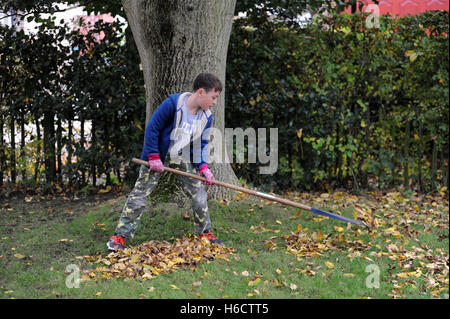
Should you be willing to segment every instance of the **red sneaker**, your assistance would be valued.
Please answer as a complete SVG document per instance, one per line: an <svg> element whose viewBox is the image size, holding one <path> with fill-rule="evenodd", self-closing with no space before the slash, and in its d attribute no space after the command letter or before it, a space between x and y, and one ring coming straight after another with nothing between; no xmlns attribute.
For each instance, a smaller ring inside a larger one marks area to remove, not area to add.
<svg viewBox="0 0 450 319"><path fill-rule="evenodd" d="M214 243L220 245L224 245L224 243L220 240L216 238L212 232L206 232L204 233L199 235L200 238L204 238L208 239L211 243Z"/></svg>
<svg viewBox="0 0 450 319"><path fill-rule="evenodd" d="M108 240L107 245L108 249L112 251L123 250L126 246L124 238L122 236L118 236L114 235L115 236L111 236L109 242Z"/></svg>

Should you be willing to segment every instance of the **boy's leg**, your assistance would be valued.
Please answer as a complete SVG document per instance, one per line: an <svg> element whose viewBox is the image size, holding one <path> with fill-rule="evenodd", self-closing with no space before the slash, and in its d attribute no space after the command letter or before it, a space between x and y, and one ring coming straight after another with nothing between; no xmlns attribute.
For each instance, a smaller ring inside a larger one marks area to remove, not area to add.
<svg viewBox="0 0 450 319"><path fill-rule="evenodd" d="M211 223L209 213L207 202L207 194L204 187L199 180L193 179L185 176L177 175L177 176L181 181L185 190L192 200L192 204L194 216L194 230L196 235L200 235L206 231L210 231L211 227ZM170 162L170 167L194 174L194 170L191 163L182 163L177 164Z"/></svg>
<svg viewBox="0 0 450 319"><path fill-rule="evenodd" d="M121 216L116 229L115 234L119 236L130 238L134 237L135 232L140 220L143 210L147 203L147 199L157 184L161 174L152 171L145 166L141 165L138 178L133 189L129 195L123 208Z"/></svg>

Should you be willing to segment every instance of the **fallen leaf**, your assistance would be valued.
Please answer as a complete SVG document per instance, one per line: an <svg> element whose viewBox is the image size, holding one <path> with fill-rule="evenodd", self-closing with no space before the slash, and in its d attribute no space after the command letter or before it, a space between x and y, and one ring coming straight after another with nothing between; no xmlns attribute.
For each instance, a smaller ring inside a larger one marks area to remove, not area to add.
<svg viewBox="0 0 450 319"><path fill-rule="evenodd" d="M340 226L334 226L334 229L338 232L343 232L344 230L344 228Z"/></svg>
<svg viewBox="0 0 450 319"><path fill-rule="evenodd" d="M260 277L259 277L255 278L255 279L248 282L248 286L252 286L257 285L260 281Z"/></svg>
<svg viewBox="0 0 450 319"><path fill-rule="evenodd" d="M325 262L325 263L328 268L333 269L334 268L334 264L328 261Z"/></svg>
<svg viewBox="0 0 450 319"><path fill-rule="evenodd" d="M296 285L292 283L289 285L289 286L291 290L296 290L298 288L297 285Z"/></svg>

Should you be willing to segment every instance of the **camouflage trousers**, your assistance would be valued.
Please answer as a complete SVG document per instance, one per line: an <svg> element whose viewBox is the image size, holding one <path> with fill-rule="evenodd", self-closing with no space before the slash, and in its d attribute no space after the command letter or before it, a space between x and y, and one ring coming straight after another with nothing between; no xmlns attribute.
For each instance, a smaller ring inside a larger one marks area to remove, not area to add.
<svg viewBox="0 0 450 319"><path fill-rule="evenodd" d="M143 210L147 204L147 200L156 186L162 174L150 170L148 167L141 165L138 178L133 189L129 195L122 211L115 233L120 236L130 238L134 237L135 232L140 220ZM181 181L184 189L188 196L192 199L192 203L194 219L194 232L198 235L211 228L211 223L207 203L207 195L204 187L199 180L194 179L180 175L176 175ZM177 164L172 162L168 163L166 161L165 166L169 163L169 167L191 173L195 173L191 163L182 163Z"/></svg>

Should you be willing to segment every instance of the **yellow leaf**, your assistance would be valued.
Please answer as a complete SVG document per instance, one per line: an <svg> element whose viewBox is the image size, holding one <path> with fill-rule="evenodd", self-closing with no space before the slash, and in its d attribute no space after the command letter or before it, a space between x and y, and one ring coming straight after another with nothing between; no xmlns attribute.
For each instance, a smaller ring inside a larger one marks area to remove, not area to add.
<svg viewBox="0 0 450 319"><path fill-rule="evenodd" d="M418 54L413 50L409 50L405 52L405 56L410 58L410 62L414 62L417 58Z"/></svg>
<svg viewBox="0 0 450 319"><path fill-rule="evenodd" d="M94 295L96 296L100 296L102 294L101 290L100 292L98 292Z"/></svg>
<svg viewBox="0 0 450 319"><path fill-rule="evenodd" d="M257 278L251 281L249 281L248 286L252 286L257 285L260 281L260 277L257 277Z"/></svg>
<svg viewBox="0 0 450 319"><path fill-rule="evenodd" d="M292 282L289 287L291 288L289 289L296 290L298 288L297 285L293 284Z"/></svg>
<svg viewBox="0 0 450 319"><path fill-rule="evenodd" d="M102 194L107 193L111 191L111 186L107 186L105 189L101 189L97 192L100 194Z"/></svg>
<svg viewBox="0 0 450 319"><path fill-rule="evenodd" d="M277 274L281 274L283 272L278 268L277 267L276 272Z"/></svg>
<svg viewBox="0 0 450 319"><path fill-rule="evenodd" d="M334 226L334 229L338 232L343 232L344 230L344 228L340 226Z"/></svg>
<svg viewBox="0 0 450 319"><path fill-rule="evenodd" d="M324 263L326 264L326 266L331 269L335 268L334 267L334 264L328 261Z"/></svg>
<svg viewBox="0 0 450 319"><path fill-rule="evenodd" d="M249 272L245 270L246 271L244 271L240 274L244 276L249 276Z"/></svg>
<svg viewBox="0 0 450 319"><path fill-rule="evenodd" d="M302 135L302 131L303 129L302 128L298 130L297 133L298 138L300 139Z"/></svg>
<svg viewBox="0 0 450 319"><path fill-rule="evenodd" d="M324 235L322 231L320 231L318 235L317 233L317 237L316 240L319 241L323 241L324 237Z"/></svg>
<svg viewBox="0 0 450 319"><path fill-rule="evenodd" d="M353 277L356 275L352 273L344 273L344 276L349 277Z"/></svg>
<svg viewBox="0 0 450 319"><path fill-rule="evenodd" d="M277 223L281 225L283 223L279 220L276 220L276 224Z"/></svg>
<svg viewBox="0 0 450 319"><path fill-rule="evenodd" d="M25 258L25 255L21 254L14 254L14 258L15 257L19 259L21 259Z"/></svg>
<svg viewBox="0 0 450 319"><path fill-rule="evenodd" d="M176 264L183 263L186 261L184 259L180 257L177 257L173 259L172 262Z"/></svg>
<svg viewBox="0 0 450 319"><path fill-rule="evenodd" d="M180 289L175 285L171 284L172 285L168 285L173 289L176 290Z"/></svg>
<svg viewBox="0 0 450 319"><path fill-rule="evenodd" d="M130 260L130 262L134 263L138 263L137 262L140 256L139 254L136 254L132 256Z"/></svg>

